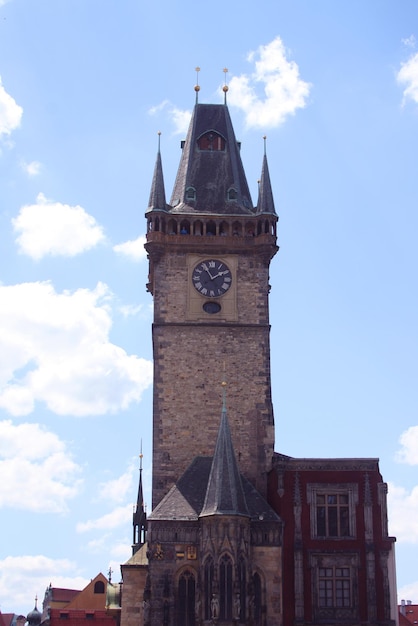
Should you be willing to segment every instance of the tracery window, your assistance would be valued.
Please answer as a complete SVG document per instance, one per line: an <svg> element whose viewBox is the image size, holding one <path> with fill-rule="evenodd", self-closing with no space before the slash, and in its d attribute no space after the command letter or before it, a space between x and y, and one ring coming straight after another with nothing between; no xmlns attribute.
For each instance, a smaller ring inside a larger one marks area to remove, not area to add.
<svg viewBox="0 0 418 626"><path fill-rule="evenodd" d="M204 619L207 620L211 619L211 601L214 589L213 590L214 572L214 566L212 558L208 558L205 562L204 567Z"/></svg>
<svg viewBox="0 0 418 626"><path fill-rule="evenodd" d="M220 561L219 572L220 609L220 613L219 617L220 621L224 620L225 621L232 620L232 560L225 554Z"/></svg>
<svg viewBox="0 0 418 626"><path fill-rule="evenodd" d="M240 602L240 622L245 622L246 618L246 586L247 588L246 581L246 567L244 559L240 558L238 565L238 582L239 590L240 598L239 596Z"/></svg>
<svg viewBox="0 0 418 626"><path fill-rule="evenodd" d="M177 622L178 626L195 626L195 578L192 572L186 569L181 575L178 583Z"/></svg>

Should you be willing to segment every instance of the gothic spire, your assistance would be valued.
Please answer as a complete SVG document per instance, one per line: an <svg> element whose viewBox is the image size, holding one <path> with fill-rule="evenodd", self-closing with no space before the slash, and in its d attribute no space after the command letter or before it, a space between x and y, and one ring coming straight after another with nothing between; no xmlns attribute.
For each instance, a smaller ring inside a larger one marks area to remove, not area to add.
<svg viewBox="0 0 418 626"><path fill-rule="evenodd" d="M264 155L263 159L261 176L259 184L259 193L257 207L257 213L267 213L276 215L269 172L266 151L266 136L264 136Z"/></svg>
<svg viewBox="0 0 418 626"><path fill-rule="evenodd" d="M226 393L225 389L226 383L222 383L223 387L223 404L220 425L207 488L204 505L202 510L200 516L217 515L238 515L249 516L239 471L234 452L227 415L226 406Z"/></svg>
<svg viewBox="0 0 418 626"><path fill-rule="evenodd" d="M155 209L166 210L166 200L162 165L160 149L160 143L161 132L158 133L158 149L151 188L147 212Z"/></svg>
<svg viewBox="0 0 418 626"><path fill-rule="evenodd" d="M140 547L145 543L147 526L146 513L144 506L142 479L142 441L141 444L140 462L139 475L139 483L137 501L133 514L133 554L135 554Z"/></svg>

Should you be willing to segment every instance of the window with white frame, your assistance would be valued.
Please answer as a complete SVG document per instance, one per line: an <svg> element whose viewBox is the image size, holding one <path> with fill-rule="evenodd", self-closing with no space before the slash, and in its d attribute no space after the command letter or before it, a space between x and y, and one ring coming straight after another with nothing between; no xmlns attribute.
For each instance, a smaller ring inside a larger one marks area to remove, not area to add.
<svg viewBox="0 0 418 626"><path fill-rule="evenodd" d="M357 484L308 484L308 491L307 496L311 511L311 538L326 539L341 539L354 538L356 534L355 513L355 508L358 501L358 488Z"/></svg>

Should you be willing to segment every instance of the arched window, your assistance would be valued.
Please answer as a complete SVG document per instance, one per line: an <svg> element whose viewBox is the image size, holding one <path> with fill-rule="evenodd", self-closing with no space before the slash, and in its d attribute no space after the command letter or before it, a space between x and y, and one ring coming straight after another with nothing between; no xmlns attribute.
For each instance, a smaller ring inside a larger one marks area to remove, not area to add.
<svg viewBox="0 0 418 626"><path fill-rule="evenodd" d="M103 581L96 581L95 585L94 586L94 593L97 594L104 594L105 590L105 586Z"/></svg>
<svg viewBox="0 0 418 626"><path fill-rule="evenodd" d="M204 619L207 620L211 619L211 601L213 592L214 570L214 566L212 558L208 558L205 563L204 568Z"/></svg>
<svg viewBox="0 0 418 626"><path fill-rule="evenodd" d="M216 235L216 223L213 221L209 221L206 225L206 235Z"/></svg>
<svg viewBox="0 0 418 626"><path fill-rule="evenodd" d="M180 225L180 234L190 234L190 223L186 220L187 221L182 221Z"/></svg>
<svg viewBox="0 0 418 626"><path fill-rule="evenodd" d="M262 605L262 585L260 575L256 572L253 577L254 604L254 624L257 626L261 625Z"/></svg>
<svg viewBox="0 0 418 626"><path fill-rule="evenodd" d="M225 150L225 139L219 134L213 131L209 131L200 136L197 141L198 148L203 151L221 151Z"/></svg>
<svg viewBox="0 0 418 626"><path fill-rule="evenodd" d="M177 610L177 622L178 626L195 626L195 579L193 573L187 569L180 576L178 585Z"/></svg>
<svg viewBox="0 0 418 626"><path fill-rule="evenodd" d="M241 235L242 233L242 227L240 222L234 222L232 226L232 234L235 235Z"/></svg>
<svg viewBox="0 0 418 626"><path fill-rule="evenodd" d="M246 587L247 589L246 580L246 567L245 562L243 558L240 558L238 565L238 581L240 597L240 622L245 622L246 618Z"/></svg>
<svg viewBox="0 0 418 626"><path fill-rule="evenodd" d="M221 236L225 236L229 234L229 226L227 222L226 221L222 221L219 228L219 233Z"/></svg>
<svg viewBox="0 0 418 626"><path fill-rule="evenodd" d="M190 186L186 190L186 201L195 201L196 199L196 190L195 188Z"/></svg>
<svg viewBox="0 0 418 626"><path fill-rule="evenodd" d="M169 235L173 235L177 234L177 224L175 220L170 220L168 224L168 233Z"/></svg>
<svg viewBox="0 0 418 626"><path fill-rule="evenodd" d="M203 231L203 226L202 222L198 221L196 221L193 226L194 230L194 235L198 235L198 236L202 235Z"/></svg>
<svg viewBox="0 0 418 626"><path fill-rule="evenodd" d="M228 189L227 195L227 199L228 201L232 201L237 199L237 190L234 188L232 187Z"/></svg>
<svg viewBox="0 0 418 626"><path fill-rule="evenodd" d="M232 620L232 586L232 560L225 554L220 561L219 572L220 609L220 621L224 620L225 621Z"/></svg>

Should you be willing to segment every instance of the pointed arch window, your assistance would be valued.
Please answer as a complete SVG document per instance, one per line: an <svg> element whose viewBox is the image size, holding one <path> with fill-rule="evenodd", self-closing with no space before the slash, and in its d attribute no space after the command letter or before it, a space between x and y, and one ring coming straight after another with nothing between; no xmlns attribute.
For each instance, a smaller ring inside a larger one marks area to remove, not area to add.
<svg viewBox="0 0 418 626"><path fill-rule="evenodd" d="M178 607L177 614L177 622L178 626L195 626L195 595L196 591L195 586L195 578L193 574L190 570L186 570L181 575L178 582L177 607Z"/></svg>
<svg viewBox="0 0 418 626"><path fill-rule="evenodd" d="M238 577L240 608L240 622L245 622L246 618L246 587L247 589L246 580L246 567L245 562L243 558L240 558L238 565Z"/></svg>
<svg viewBox="0 0 418 626"><path fill-rule="evenodd" d="M214 566L212 558L208 558L205 563L204 568L204 619L207 620L211 619L211 601L214 590Z"/></svg>
<svg viewBox="0 0 418 626"><path fill-rule="evenodd" d="M262 585L260 575L256 572L253 577L253 582L254 604L254 624L258 626L261 625L262 607Z"/></svg>
<svg viewBox="0 0 418 626"><path fill-rule="evenodd" d="M220 609L220 621L224 620L225 621L232 620L232 593L233 589L232 578L232 560L225 554L220 561L219 572Z"/></svg>
<svg viewBox="0 0 418 626"><path fill-rule="evenodd" d="M226 143L224 138L220 134L213 131L209 131L200 136L197 141L198 148L203 151L224 151Z"/></svg>

